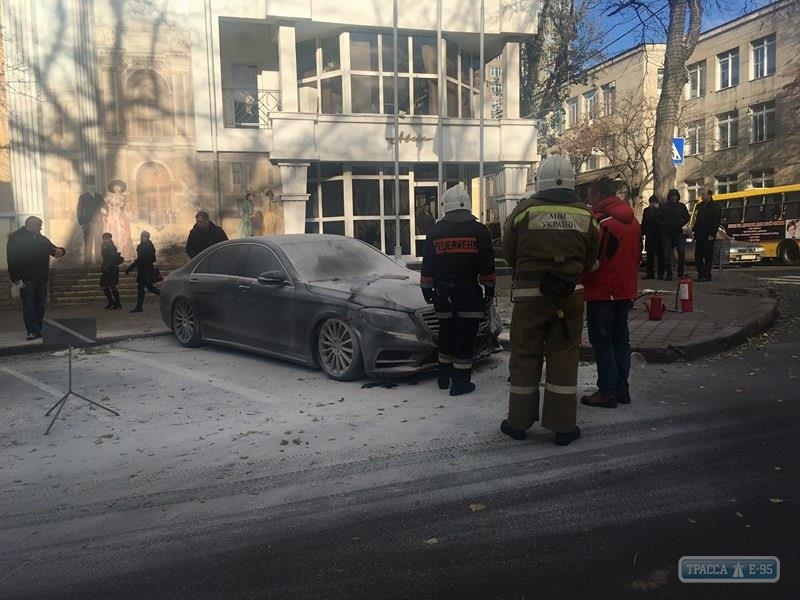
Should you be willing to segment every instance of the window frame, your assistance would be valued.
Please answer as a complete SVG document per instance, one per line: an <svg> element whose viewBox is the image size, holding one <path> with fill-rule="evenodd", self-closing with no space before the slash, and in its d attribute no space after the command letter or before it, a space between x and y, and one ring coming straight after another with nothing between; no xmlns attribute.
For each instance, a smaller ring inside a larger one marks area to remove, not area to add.
<svg viewBox="0 0 800 600"><path fill-rule="evenodd" d="M750 115L750 143L753 144L769 141L775 139L775 122L776 118L775 113L775 101L772 100L748 106L748 110ZM763 131L763 137L758 135Z"/></svg>
<svg viewBox="0 0 800 600"><path fill-rule="evenodd" d="M688 74L688 99L693 99L705 96L706 92L706 60L704 59L691 64L686 67Z"/></svg>
<svg viewBox="0 0 800 600"><path fill-rule="evenodd" d="M739 85L739 48L737 47L718 54L717 55L718 76L717 83L717 90L725 90ZM727 81L723 81L723 76L725 72L723 69L724 64L727 68Z"/></svg>
<svg viewBox="0 0 800 600"><path fill-rule="evenodd" d="M777 54L777 41L776 34L773 33L750 42L750 46L751 80L761 79L772 75L776 72ZM759 70L759 66L764 67Z"/></svg>
<svg viewBox="0 0 800 600"><path fill-rule="evenodd" d="M716 114L716 149L721 150L733 148L737 147L739 143L739 121L738 110L733 110L722 113ZM723 126L725 132L723 136Z"/></svg>

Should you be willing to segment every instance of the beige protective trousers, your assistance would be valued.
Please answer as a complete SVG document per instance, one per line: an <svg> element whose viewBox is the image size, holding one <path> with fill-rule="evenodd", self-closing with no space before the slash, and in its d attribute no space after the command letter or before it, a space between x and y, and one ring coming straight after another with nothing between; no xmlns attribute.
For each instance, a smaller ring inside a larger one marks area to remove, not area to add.
<svg viewBox="0 0 800 600"><path fill-rule="evenodd" d="M539 390L543 364L546 359L546 379L542 417L542 426L553 431L565 433L573 431L576 424L577 392L577 379L580 343L583 326L584 304L582 288L565 299L539 295L514 299L510 336L511 354L509 363L511 380L509 401L508 424L515 429L527 430L538 420L540 399ZM565 337L562 325L557 313L559 309L563 311L569 337Z"/></svg>

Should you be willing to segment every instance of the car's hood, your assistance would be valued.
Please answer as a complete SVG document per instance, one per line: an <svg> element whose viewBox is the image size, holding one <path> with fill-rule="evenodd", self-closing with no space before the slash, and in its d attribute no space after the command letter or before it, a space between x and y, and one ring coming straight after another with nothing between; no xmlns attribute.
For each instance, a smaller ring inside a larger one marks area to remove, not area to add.
<svg viewBox="0 0 800 600"><path fill-rule="evenodd" d="M419 285L419 274L411 272L408 279L400 279L400 276L394 274L357 277L327 281L318 281L307 284L310 292L348 300L359 305L412 312L426 306Z"/></svg>

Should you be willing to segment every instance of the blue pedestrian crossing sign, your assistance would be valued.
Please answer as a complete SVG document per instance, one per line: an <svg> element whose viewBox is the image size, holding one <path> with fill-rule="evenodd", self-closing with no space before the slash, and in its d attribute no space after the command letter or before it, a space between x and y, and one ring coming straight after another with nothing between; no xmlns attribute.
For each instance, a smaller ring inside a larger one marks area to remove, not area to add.
<svg viewBox="0 0 800 600"><path fill-rule="evenodd" d="M685 138L681 137L672 137L672 163L675 165L684 165L684 160Z"/></svg>

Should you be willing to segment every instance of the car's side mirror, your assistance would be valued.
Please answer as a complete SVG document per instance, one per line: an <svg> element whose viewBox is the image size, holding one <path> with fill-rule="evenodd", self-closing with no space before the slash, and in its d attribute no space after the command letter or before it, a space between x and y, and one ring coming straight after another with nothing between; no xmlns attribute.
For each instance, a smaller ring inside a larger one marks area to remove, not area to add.
<svg viewBox="0 0 800 600"><path fill-rule="evenodd" d="M282 286L286 284L286 280L283 272L279 270L273 270L262 273L257 279L260 284L265 285Z"/></svg>

